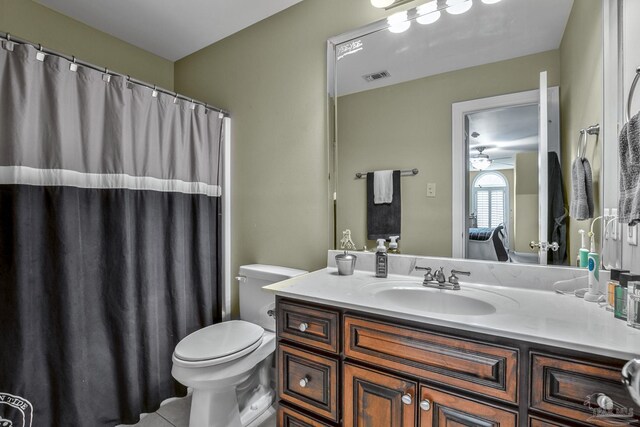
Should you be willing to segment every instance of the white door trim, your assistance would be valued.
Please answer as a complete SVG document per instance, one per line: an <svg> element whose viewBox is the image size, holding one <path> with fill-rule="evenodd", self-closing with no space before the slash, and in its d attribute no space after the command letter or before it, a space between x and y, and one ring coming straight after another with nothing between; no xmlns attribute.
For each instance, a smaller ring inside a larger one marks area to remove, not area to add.
<svg viewBox="0 0 640 427"><path fill-rule="evenodd" d="M464 119L467 114L478 112L489 109L532 104L539 104L539 89L467 101L452 104L452 257L462 259L466 258L466 202L468 198L468 190L466 183L467 161L468 163L466 144L460 142L465 142L465 130ZM550 129L550 136L555 134L558 138L557 147L558 155L560 155L559 144L559 120L553 120L554 116L559 118L559 86L549 88L550 109L553 122ZM467 189L466 191L457 191L460 189Z"/></svg>

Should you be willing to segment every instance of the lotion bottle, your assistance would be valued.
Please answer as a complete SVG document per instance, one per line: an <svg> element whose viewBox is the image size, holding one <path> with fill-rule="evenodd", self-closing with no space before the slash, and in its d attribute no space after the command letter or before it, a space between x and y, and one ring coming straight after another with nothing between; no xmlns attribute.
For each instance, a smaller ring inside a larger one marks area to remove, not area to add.
<svg viewBox="0 0 640 427"><path fill-rule="evenodd" d="M381 278L386 278L388 274L388 258L387 251L385 245L385 239L377 239L378 244L376 254L376 258L375 269L376 277Z"/></svg>

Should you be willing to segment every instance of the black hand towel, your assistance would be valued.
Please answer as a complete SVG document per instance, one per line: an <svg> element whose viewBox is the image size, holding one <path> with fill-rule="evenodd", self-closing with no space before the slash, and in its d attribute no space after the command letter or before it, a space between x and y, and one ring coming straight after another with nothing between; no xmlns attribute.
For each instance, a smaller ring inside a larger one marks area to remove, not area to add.
<svg viewBox="0 0 640 427"><path fill-rule="evenodd" d="M387 204L374 204L374 195L373 191L374 185L374 173L367 173L367 218L368 240L376 240L382 238L387 239L391 236L401 236L401 175L399 170L393 171L393 198L391 203Z"/></svg>

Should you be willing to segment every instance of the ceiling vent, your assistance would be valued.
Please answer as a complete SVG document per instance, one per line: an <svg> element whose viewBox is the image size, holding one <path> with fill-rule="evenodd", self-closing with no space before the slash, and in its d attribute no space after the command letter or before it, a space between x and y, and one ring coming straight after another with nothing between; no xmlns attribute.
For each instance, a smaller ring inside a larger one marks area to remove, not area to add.
<svg viewBox="0 0 640 427"><path fill-rule="evenodd" d="M368 82L372 82L380 79L387 78L391 76L389 72L387 71L379 71L381 72L371 73L373 74L364 75L363 78Z"/></svg>

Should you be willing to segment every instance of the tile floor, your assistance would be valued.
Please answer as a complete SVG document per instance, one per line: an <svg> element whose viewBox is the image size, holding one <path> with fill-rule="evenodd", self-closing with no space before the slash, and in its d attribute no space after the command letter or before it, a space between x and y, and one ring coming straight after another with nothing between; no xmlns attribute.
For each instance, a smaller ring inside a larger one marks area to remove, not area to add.
<svg viewBox="0 0 640 427"><path fill-rule="evenodd" d="M189 421L189 415L191 400L191 396L174 400L163 405L154 413L148 414L138 423L132 426L126 427L188 427ZM276 416L274 414L256 427L276 427Z"/></svg>

